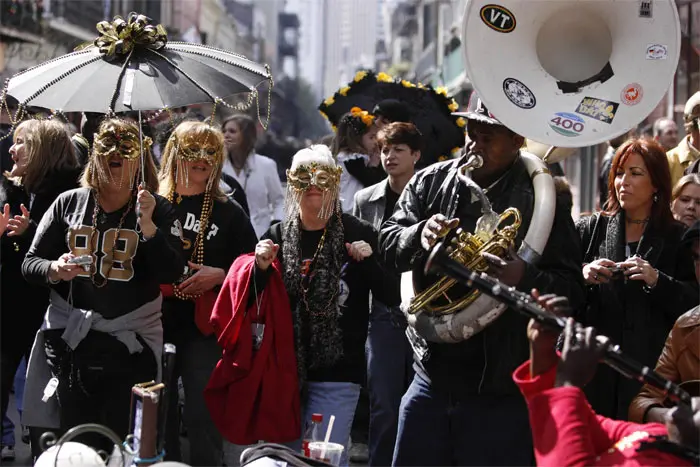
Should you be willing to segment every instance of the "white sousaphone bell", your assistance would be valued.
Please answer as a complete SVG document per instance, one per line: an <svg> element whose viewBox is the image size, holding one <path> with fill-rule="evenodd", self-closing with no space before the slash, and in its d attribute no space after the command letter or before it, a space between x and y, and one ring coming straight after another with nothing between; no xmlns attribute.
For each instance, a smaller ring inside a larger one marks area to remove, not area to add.
<svg viewBox="0 0 700 467"><path fill-rule="evenodd" d="M551 231L556 203L552 179L542 159L550 163L564 159L581 147L596 145L626 133L652 112L672 84L680 53L680 25L675 2L670 0L503 0L496 4L488 0L468 0L464 11L462 42L464 48L466 72L476 92L490 114L504 125L527 139L527 152L520 153L533 183L535 195L533 218L518 253L527 262L536 263L543 252ZM430 289L418 290L412 273L403 273L401 286L402 308L408 316L409 333L416 333L428 341L442 343L454 343L468 339L494 321L506 307L490 297L480 295L458 311L442 314L427 306L416 311L416 303L423 303Z"/></svg>

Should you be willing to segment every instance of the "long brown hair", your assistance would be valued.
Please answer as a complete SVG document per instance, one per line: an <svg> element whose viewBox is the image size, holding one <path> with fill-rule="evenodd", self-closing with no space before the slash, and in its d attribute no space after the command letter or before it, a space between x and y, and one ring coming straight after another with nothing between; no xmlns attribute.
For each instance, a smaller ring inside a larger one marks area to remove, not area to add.
<svg viewBox="0 0 700 467"><path fill-rule="evenodd" d="M241 153L248 157L255 147L257 142L257 133L256 122L250 116L243 114L235 114L223 120L221 127L223 133L225 131L226 125L231 122L235 123L242 134L243 138L241 145ZM231 155L226 152L227 157L231 158Z"/></svg>
<svg viewBox="0 0 700 467"><path fill-rule="evenodd" d="M350 112L341 117L337 127L336 134L331 147L332 154L336 159L340 152L344 151L361 154L366 154L367 152L362 143L362 138L372 125L365 125L359 117L353 116Z"/></svg>
<svg viewBox="0 0 700 467"><path fill-rule="evenodd" d="M41 184L47 181L50 174L69 169L76 169L80 166L76 157L67 125L57 120L44 120L30 119L19 124L14 133L15 137L21 129L23 133L27 154L27 165L25 174L19 177L11 177L7 171L4 175L17 185L22 186L30 193L35 193Z"/></svg>
<svg viewBox="0 0 700 467"><path fill-rule="evenodd" d="M210 190L215 199L222 201L226 201L227 197L220 188L220 181L223 167L224 155L224 139L223 134L220 130L200 121L184 121L178 125L172 133L167 142L163 151L161 162L161 168L159 174L159 194L167 198L176 188L177 182L176 177L177 165L178 142L183 140L186 135L191 135L198 141L209 141L213 142L219 146L220 150L216 157L218 162L214 165L212 174L210 175L212 182Z"/></svg>
<svg viewBox="0 0 700 467"><path fill-rule="evenodd" d="M608 198L605 205L605 215L614 216L622 210L614 185L617 172L623 166L630 155L634 153L642 157L656 192L657 199L652 204L650 217L653 223L663 228L669 226L673 221L672 213L670 209L671 195L671 179L669 166L665 151L656 141L645 138L638 138L628 140L618 148L613 159L608 180Z"/></svg>
<svg viewBox="0 0 700 467"><path fill-rule="evenodd" d="M150 145L146 144L146 137L144 137L144 157L145 165L144 169L145 181L145 189L152 193L158 193L158 180L156 168L151 152ZM99 169L97 165L100 163L95 155L91 154L86 165L81 178L81 187L99 190L100 184ZM138 125L134 122L118 118L109 118L102 121L98 128L97 134L104 132L110 126L114 126L118 132L130 132L138 137L139 133ZM136 179L140 181L140 167Z"/></svg>

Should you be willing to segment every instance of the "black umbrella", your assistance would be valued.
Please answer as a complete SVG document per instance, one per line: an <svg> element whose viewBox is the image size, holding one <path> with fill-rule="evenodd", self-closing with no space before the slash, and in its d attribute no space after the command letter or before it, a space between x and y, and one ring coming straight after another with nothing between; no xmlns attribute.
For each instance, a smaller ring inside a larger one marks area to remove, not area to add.
<svg viewBox="0 0 700 467"><path fill-rule="evenodd" d="M130 12L127 21L118 16L111 22L98 22L97 29L100 35L93 43L78 51L61 56L17 74L8 81L7 93L18 100L22 106L35 106L67 112L76 111L88 111L106 113L171 108L201 103L219 103L227 105L222 98L244 92L249 92L249 105L257 95L259 85L267 81L272 88L272 78L268 66L255 63L238 54L208 46L181 42L168 42L162 25L152 26L150 18Z"/></svg>
<svg viewBox="0 0 700 467"><path fill-rule="evenodd" d="M449 158L463 147L465 142L465 120L451 114L459 109L455 100L447 96L446 90L393 78L387 74L366 70L357 72L353 81L341 88L333 95L320 104L319 109L335 128L343 115L355 107L372 112L376 104L387 99L397 100L407 105L410 110L410 119L423 135L424 147L420 163L421 167Z"/></svg>

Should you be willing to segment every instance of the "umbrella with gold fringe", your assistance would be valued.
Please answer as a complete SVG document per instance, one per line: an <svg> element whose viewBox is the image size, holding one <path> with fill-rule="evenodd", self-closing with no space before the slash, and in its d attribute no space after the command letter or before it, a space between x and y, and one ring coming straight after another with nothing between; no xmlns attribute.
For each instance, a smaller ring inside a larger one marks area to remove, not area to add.
<svg viewBox="0 0 700 467"><path fill-rule="evenodd" d="M384 72L376 73L370 70L357 71L352 82L341 88L319 105L319 110L335 128L341 117L355 106L371 112L377 103L389 99L400 101L410 109L410 119L423 135L424 145L421 160L417 167L422 168L435 162L448 159L459 153L465 142L466 120L451 114L459 109L457 102L448 96L445 88L434 89L432 86L412 83L406 80L396 79Z"/></svg>

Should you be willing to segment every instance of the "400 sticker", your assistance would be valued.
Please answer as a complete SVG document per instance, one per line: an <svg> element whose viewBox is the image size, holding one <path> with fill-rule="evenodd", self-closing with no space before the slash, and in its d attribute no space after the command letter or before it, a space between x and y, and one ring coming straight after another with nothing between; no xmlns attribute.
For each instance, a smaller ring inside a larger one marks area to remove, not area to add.
<svg viewBox="0 0 700 467"><path fill-rule="evenodd" d="M563 112L558 112L550 119L549 124L552 129L563 136L572 137L577 137L585 130L585 123L583 119L575 114Z"/></svg>

